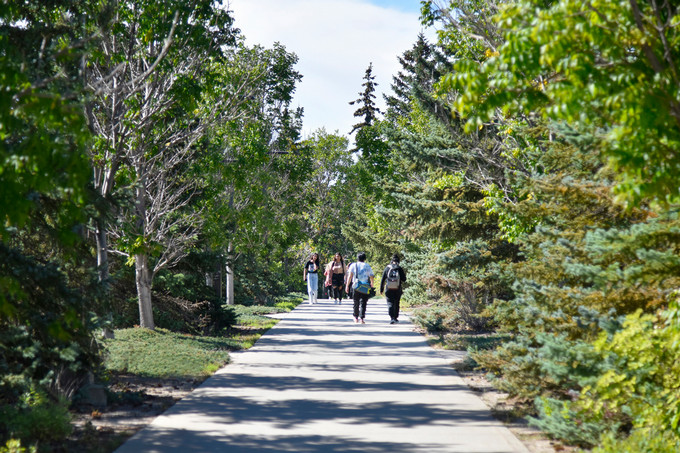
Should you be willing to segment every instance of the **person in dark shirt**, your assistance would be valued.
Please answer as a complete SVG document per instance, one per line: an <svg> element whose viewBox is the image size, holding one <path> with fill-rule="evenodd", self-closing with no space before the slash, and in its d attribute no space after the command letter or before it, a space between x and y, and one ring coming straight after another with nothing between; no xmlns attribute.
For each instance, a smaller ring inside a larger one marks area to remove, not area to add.
<svg viewBox="0 0 680 453"><path fill-rule="evenodd" d="M303 273L303 280L307 282L307 289L309 296L309 304L317 304L318 278L318 272L320 264L319 259L318 253L312 253L309 261L305 265Z"/></svg>
<svg viewBox="0 0 680 453"><path fill-rule="evenodd" d="M398 323L400 300L403 293L403 284L406 280L406 273L400 265L400 258L398 254L394 254L389 265L384 270L381 281L380 292L385 295L388 307L388 313L391 319L390 324Z"/></svg>

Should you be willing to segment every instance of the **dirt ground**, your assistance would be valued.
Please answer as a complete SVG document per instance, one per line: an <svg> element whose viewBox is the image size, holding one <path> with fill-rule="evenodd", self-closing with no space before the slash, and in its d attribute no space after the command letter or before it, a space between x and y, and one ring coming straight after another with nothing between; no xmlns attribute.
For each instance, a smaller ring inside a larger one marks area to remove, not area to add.
<svg viewBox="0 0 680 453"><path fill-rule="evenodd" d="M144 378L128 375L113 375L109 385L111 400L106 408L95 408L91 406L79 406L72 411L74 431L63 451L69 452L108 453L113 451L132 435L152 422L155 418L199 386L202 380L189 380Z"/></svg>

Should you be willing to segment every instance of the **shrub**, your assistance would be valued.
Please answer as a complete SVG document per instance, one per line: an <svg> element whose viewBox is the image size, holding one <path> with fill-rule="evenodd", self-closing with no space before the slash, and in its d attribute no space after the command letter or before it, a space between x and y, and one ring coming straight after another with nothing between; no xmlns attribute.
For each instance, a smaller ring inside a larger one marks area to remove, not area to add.
<svg viewBox="0 0 680 453"><path fill-rule="evenodd" d="M455 309L449 305L429 305L431 306L419 307L414 309L411 317L414 322L422 327L429 333L436 333L447 332L456 328L456 316Z"/></svg>
<svg viewBox="0 0 680 453"><path fill-rule="evenodd" d="M7 433L13 438L17 439L26 444L38 442L46 443L64 440L72 431L70 414L66 402L56 402L50 399L44 391L38 390L33 390L21 396L17 405L13 406L6 405L0 408L0 420L1 432Z"/></svg>
<svg viewBox="0 0 680 453"><path fill-rule="evenodd" d="M648 427L650 428L637 429L632 432L628 437L621 439L614 433L610 433L603 437L599 446L591 450L591 453L638 453L643 452L666 453L677 453L680 449L680 440L677 435L660 427Z"/></svg>
<svg viewBox="0 0 680 453"><path fill-rule="evenodd" d="M595 343L595 347L602 355L603 371L591 385L584 386L579 399L572 406L593 420L604 420L609 424L616 423L629 425L624 433L616 431L616 425L608 430L602 451L675 451L680 442L678 427L680 423L680 391L678 385L680 378L680 306L675 299L669 309L658 315L642 314L641 310L626 317L621 329L612 333L603 332ZM620 439L621 435L630 432L628 438ZM650 435L649 444L645 444L645 436ZM646 445L641 450L634 450L639 445Z"/></svg>
<svg viewBox="0 0 680 453"><path fill-rule="evenodd" d="M17 403L19 396L37 388L48 389L56 396L70 397L76 390L87 372L95 367L99 360L92 332L95 326L96 317L88 310L87 302L75 289L70 287L67 278L55 264L44 264L0 244L0 281L15 281L11 289L0 298L6 304L0 319L0 404L12 405Z"/></svg>
<svg viewBox="0 0 680 453"><path fill-rule="evenodd" d="M535 405L539 415L537 418L533 417L528 418L530 424L539 428L554 438L560 439L572 445L589 446L595 445L598 443L601 433L608 429L618 429L618 425L606 424L601 420L597 422L585 420L583 414L576 410L574 410L568 402L549 398L536 398Z"/></svg>
<svg viewBox="0 0 680 453"><path fill-rule="evenodd" d="M37 446L32 446L27 448L22 446L21 441L17 439L11 439L6 442L5 446L0 446L0 453L37 453Z"/></svg>

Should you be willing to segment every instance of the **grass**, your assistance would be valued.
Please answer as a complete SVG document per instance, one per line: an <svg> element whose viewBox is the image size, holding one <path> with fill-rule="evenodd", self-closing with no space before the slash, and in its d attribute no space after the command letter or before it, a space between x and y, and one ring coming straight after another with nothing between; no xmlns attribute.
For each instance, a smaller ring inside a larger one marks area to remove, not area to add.
<svg viewBox="0 0 680 453"><path fill-rule="evenodd" d="M234 306L237 322L221 337L198 336L174 332L160 328L153 330L137 328L115 330L115 338L104 340L105 357L104 366L110 372L134 374L141 377L158 378L188 378L201 379L209 376L229 362L229 351L250 348L262 335L279 321L263 315L289 311L302 301L301 297L293 295L282 299L272 306Z"/></svg>
<svg viewBox="0 0 680 453"><path fill-rule="evenodd" d="M240 349L239 341L230 338L202 337L172 332L164 329L151 330L140 328L130 328L115 331L115 339L105 340L106 357L104 362L107 370L147 377L189 377L196 378L208 376L228 362L229 358L228 350Z"/></svg>

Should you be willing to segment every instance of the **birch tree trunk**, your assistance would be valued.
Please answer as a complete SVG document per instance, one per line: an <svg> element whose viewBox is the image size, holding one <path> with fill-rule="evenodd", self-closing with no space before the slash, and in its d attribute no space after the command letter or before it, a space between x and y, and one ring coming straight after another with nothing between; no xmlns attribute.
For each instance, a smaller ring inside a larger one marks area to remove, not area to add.
<svg viewBox="0 0 680 453"><path fill-rule="evenodd" d="M96 228L95 233L96 243L97 265L98 278L100 282L107 282L109 277L107 231L105 221L101 219L96 219Z"/></svg>
<svg viewBox="0 0 680 453"><path fill-rule="evenodd" d="M135 254L135 274L138 297L139 310L140 314L140 326L146 328L154 330L155 326L153 318L151 290L153 275L153 271L149 266L149 254L142 249ZM147 231L147 182L144 162L141 158L139 162L135 162L134 167L138 175L141 175L136 191L136 201L135 205L136 223L137 234L145 238Z"/></svg>
<svg viewBox="0 0 680 453"><path fill-rule="evenodd" d="M139 254L135 256L135 265L136 283L138 296L140 319L140 326L146 328L151 329L155 328L153 317L151 294L152 272L149 266L148 254Z"/></svg>
<svg viewBox="0 0 680 453"><path fill-rule="evenodd" d="M228 247L228 251L226 265L226 301L227 305L234 305L234 286L233 263L233 254L232 243L230 242Z"/></svg>

